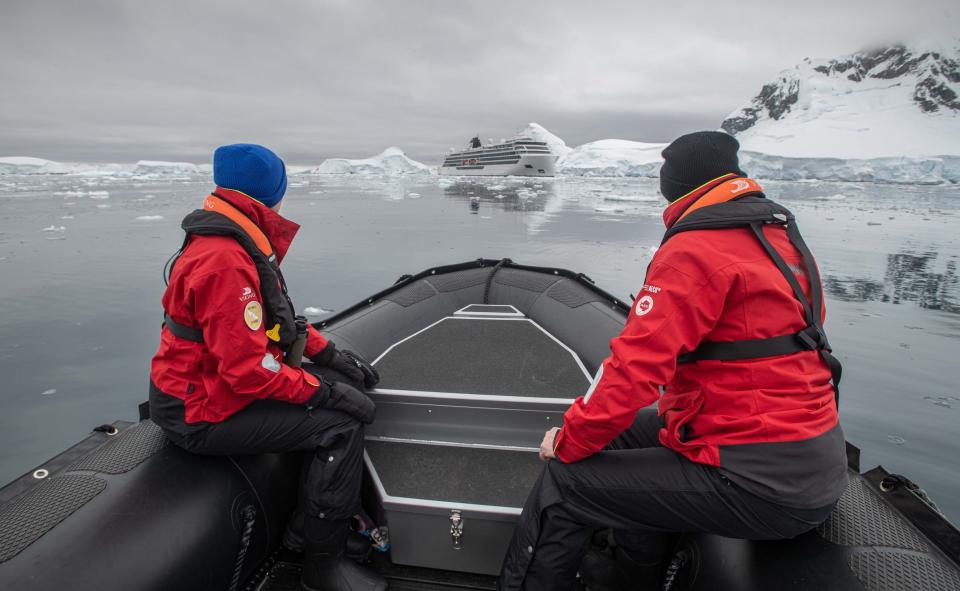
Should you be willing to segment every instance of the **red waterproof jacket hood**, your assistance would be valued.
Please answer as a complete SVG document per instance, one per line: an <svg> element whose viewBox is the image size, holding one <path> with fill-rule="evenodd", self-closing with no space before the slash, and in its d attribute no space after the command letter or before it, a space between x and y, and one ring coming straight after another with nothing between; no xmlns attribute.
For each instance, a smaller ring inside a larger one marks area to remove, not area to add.
<svg viewBox="0 0 960 591"><path fill-rule="evenodd" d="M267 336L264 324L264 300L256 267L252 258L234 238L225 236L192 235L174 265L162 302L164 310L178 323L201 329L204 341L200 343L181 339L164 327L161 332L160 345L152 361L151 380L161 392L184 400L185 422L221 422L257 399L268 398L297 403L307 402L319 385L315 377L301 369L284 365L281 348ZM215 195L238 210L267 236L279 263L286 255L299 226L246 195L229 189L217 188ZM327 346L327 340L310 326L305 354L311 356Z"/></svg>

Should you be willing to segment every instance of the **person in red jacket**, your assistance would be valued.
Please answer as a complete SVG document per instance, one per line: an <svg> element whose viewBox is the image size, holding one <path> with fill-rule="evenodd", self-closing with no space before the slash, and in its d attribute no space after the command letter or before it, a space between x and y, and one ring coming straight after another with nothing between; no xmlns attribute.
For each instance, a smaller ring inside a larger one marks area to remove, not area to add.
<svg viewBox="0 0 960 591"><path fill-rule="evenodd" d="M659 589L675 536L670 532L703 532L744 539L787 539L809 530L825 520L847 485L845 440L837 418L836 389L841 372L823 333L823 296L817 267L788 210L765 198L760 186L739 169L737 139L722 132L699 132L679 137L663 151L664 162L660 174L661 192L670 203L663 214L667 232L650 265L621 335L611 340L611 354L600 367L589 390L565 412L563 427L548 430L539 450L546 467L526 503L500 575L499 590L561 590L570 589L592 530L614 529L616 566L591 588ZM591 584L587 560L580 574Z"/></svg>
<svg viewBox="0 0 960 591"><path fill-rule="evenodd" d="M362 390L376 385L376 372L358 356L338 349L294 312L279 266L300 226L278 215L287 182L284 162L266 147L252 144L233 144L215 150L213 171L216 190L181 223L187 236L170 269L168 285L162 299L165 321L151 369L150 416L175 444L193 453L215 455L300 451L311 453L304 467L300 506L286 537L290 545L303 545L305 556L301 586L307 590L385 590L384 579L344 557L351 517L359 512L364 426L374 420L374 405ZM299 347L314 364L301 366L296 352Z"/></svg>

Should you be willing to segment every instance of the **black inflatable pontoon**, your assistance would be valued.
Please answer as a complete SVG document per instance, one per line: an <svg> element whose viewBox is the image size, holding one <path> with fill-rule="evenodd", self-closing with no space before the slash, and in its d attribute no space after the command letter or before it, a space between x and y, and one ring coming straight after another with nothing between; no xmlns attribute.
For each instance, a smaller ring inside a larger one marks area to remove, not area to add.
<svg viewBox="0 0 960 591"><path fill-rule="evenodd" d="M540 468L535 451L544 430L559 423L564 409L584 390L623 324L629 305L595 287L586 276L558 269L526 267L506 261L480 260L402 277L395 285L316 325L338 344L375 361L383 380L371 394L378 406L377 420L368 431L364 501L366 511L389 530L390 552L373 554L373 565L387 576L393 589L490 589L522 502ZM170 445L156 426L146 419L136 424L116 423L98 428L91 436L0 490L0 589L276 590L297 588L299 557L279 547L280 533L295 504L299 457L272 455L221 458L192 456ZM687 535L675 559L670 589L819 590L960 590L960 534L908 480L877 468L860 475L857 449L850 446L851 484L830 519L817 529L787 542L756 542L705 535Z"/></svg>

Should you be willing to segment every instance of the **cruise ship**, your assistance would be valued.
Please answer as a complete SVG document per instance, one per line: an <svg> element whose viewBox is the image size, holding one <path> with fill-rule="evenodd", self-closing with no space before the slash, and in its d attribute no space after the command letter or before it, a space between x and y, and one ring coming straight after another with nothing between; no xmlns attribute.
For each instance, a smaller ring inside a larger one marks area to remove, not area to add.
<svg viewBox="0 0 960 591"><path fill-rule="evenodd" d="M446 157L439 170L440 175L500 176L554 176L556 155L551 152L546 142L534 140L528 137L519 136L497 144L483 145L478 136L471 139L469 147L461 151L452 151Z"/></svg>

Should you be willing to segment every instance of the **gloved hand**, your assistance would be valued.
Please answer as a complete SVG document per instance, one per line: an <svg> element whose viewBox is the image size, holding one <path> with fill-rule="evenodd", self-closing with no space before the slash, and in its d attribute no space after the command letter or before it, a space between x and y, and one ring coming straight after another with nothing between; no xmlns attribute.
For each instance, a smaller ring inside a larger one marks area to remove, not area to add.
<svg viewBox="0 0 960 591"><path fill-rule="evenodd" d="M308 411L318 408L332 409L344 412L365 424L369 424L373 422L375 414L375 405L372 400L359 390L343 382L331 382L321 378L320 387L306 403L306 407Z"/></svg>
<svg viewBox="0 0 960 591"><path fill-rule="evenodd" d="M341 374L353 385L358 388L363 386L363 381L364 375L362 371L356 364L345 358L341 352L337 349L333 341L329 341L327 345L317 353L309 357L312 362L319 366L327 367Z"/></svg>
<svg viewBox="0 0 960 591"><path fill-rule="evenodd" d="M373 388L379 380L379 376L375 369L358 355L348 350L341 351L337 349L331 340L325 348L310 357L311 361L318 365L327 367L340 373L356 388Z"/></svg>
<svg viewBox="0 0 960 591"><path fill-rule="evenodd" d="M357 354L348 350L342 350L341 355L346 358L362 371L363 375L363 384L366 389L373 389L379 382L380 378L379 374L375 368L365 360Z"/></svg>

